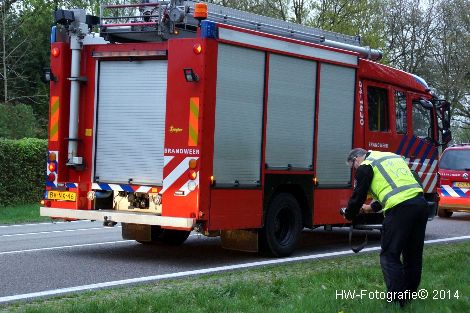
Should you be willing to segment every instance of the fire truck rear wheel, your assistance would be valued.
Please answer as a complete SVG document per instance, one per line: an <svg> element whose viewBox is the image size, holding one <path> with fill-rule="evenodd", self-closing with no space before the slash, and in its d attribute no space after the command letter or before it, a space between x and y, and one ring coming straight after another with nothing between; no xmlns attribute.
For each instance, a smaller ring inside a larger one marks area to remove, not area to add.
<svg viewBox="0 0 470 313"><path fill-rule="evenodd" d="M282 257L289 256L295 250L302 231L302 220L300 207L296 199L293 195L286 193L280 193L272 200L265 214L264 226L260 233L260 250L264 253L276 257Z"/></svg>
<svg viewBox="0 0 470 313"><path fill-rule="evenodd" d="M175 246L183 244L189 236L190 232L190 231L175 230L169 229L163 229L158 239L162 242L166 244Z"/></svg>

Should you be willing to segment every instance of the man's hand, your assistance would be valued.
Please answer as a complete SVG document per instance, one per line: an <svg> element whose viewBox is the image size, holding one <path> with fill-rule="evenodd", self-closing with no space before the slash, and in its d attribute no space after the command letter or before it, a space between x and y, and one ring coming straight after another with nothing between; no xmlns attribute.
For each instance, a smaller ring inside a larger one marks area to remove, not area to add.
<svg viewBox="0 0 470 313"><path fill-rule="evenodd" d="M360 213L365 214L369 213L373 213L373 209L372 209L371 205L365 204L363 204L362 209L361 207Z"/></svg>

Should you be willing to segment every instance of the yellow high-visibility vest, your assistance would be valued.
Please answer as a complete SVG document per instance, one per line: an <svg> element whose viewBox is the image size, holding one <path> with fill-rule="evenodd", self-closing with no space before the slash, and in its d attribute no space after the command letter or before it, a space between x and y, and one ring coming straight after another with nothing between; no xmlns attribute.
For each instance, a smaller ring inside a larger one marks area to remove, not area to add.
<svg viewBox="0 0 470 313"><path fill-rule="evenodd" d="M405 201L414 197L423 192L423 190L419 183L417 182L408 166L401 156L388 152L384 152L372 151L361 164L367 165L371 165L373 169L373 179L369 191L375 199L381 203L383 208L383 212Z"/></svg>

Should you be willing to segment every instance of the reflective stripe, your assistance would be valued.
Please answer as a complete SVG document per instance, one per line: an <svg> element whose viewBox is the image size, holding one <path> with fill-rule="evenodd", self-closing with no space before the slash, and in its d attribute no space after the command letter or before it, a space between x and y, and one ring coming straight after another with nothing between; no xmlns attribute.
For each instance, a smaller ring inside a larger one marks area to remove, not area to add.
<svg viewBox="0 0 470 313"><path fill-rule="evenodd" d="M375 199L380 202L377 195L370 189L369 190L370 192L374 198Z"/></svg>
<svg viewBox="0 0 470 313"><path fill-rule="evenodd" d="M374 195L375 198L382 204L384 213L388 209L400 203L413 197L418 193L423 191L421 187L416 180L410 171L407 163L401 156L386 152L380 152L373 152L366 158L362 164L369 165L373 168L374 174L374 178L369 189L369 193Z"/></svg>
<svg viewBox="0 0 470 313"><path fill-rule="evenodd" d="M394 158L404 159L400 156L396 155L388 155L390 156L385 156L377 159L373 158L368 158L366 159L372 161L371 164L372 166L376 166L377 165L376 163L380 164L380 163L389 159L396 159Z"/></svg>
<svg viewBox="0 0 470 313"><path fill-rule="evenodd" d="M383 204L385 205L389 198L399 193L411 188L417 188L421 189L421 187L420 185L416 183L416 184L405 185L392 190L392 191L385 195L383 199Z"/></svg>
<svg viewBox="0 0 470 313"><path fill-rule="evenodd" d="M376 163L378 164L372 165L375 166L377 168L382 175L383 177L386 181L391 187L391 188L396 189L397 187L396 183L393 180L382 165L381 163Z"/></svg>
<svg viewBox="0 0 470 313"><path fill-rule="evenodd" d="M398 188L396 184L393 180L382 165L381 163L386 160L399 158L402 159L402 157L395 155L391 155L389 156L385 156L377 159L373 158L366 158L371 161L370 165L377 168L380 172L389 185L394 189Z"/></svg>

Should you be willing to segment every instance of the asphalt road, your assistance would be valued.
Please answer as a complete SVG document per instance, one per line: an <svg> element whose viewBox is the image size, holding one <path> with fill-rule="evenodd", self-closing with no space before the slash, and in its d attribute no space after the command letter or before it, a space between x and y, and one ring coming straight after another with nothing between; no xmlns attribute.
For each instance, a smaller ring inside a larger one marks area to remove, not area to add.
<svg viewBox="0 0 470 313"><path fill-rule="evenodd" d="M65 223L48 223L8 226L0 226L0 299L0 303L7 301L6 297L79 286L143 277L174 273L268 260L255 254L221 249L219 238L208 238L193 233L181 247L152 246L142 245L133 241L126 241L121 239L121 227L105 228L98 222L81 221ZM334 228L332 232L321 229L304 231L299 249L295 252L294 257L300 257L349 250L347 228ZM451 237L470 236L470 214L456 213L449 219L436 218L427 225L426 240L431 240ZM369 247L378 247L380 239L379 231L371 231L369 235ZM359 234L358 241L363 238Z"/></svg>

